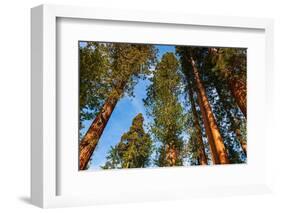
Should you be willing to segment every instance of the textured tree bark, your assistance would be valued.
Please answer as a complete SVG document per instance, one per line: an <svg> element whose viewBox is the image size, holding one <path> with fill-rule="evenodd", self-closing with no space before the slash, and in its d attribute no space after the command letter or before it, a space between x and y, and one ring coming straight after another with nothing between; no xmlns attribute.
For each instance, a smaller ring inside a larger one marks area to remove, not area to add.
<svg viewBox="0 0 281 213"><path fill-rule="evenodd" d="M196 132L198 142L199 150L199 161L200 165L207 165L207 160L205 151L202 137L202 133L197 112L195 105L195 103L193 95L193 91L192 86L190 81L188 84L188 87L189 97L191 104L191 105L194 121L194 125Z"/></svg>
<svg viewBox="0 0 281 213"><path fill-rule="evenodd" d="M167 162L167 166L175 166L177 165L178 155L178 151L174 145L166 145L165 150L166 155L165 156L165 161Z"/></svg>
<svg viewBox="0 0 281 213"><path fill-rule="evenodd" d="M221 135L214 116L209 102L207 96L205 89L201 81L198 70L197 70L194 59L190 56L190 60L192 67L192 69L197 89L200 102L203 102L200 104L204 106L204 110L202 110L206 112L202 113L203 118L205 116L210 128L217 153L219 159L219 163L222 164L228 164L229 162L227 155L226 149Z"/></svg>
<svg viewBox="0 0 281 213"><path fill-rule="evenodd" d="M201 114L202 116L203 122L205 129L206 134L208 139L208 142L210 146L211 151L211 155L213 164L220 164L219 158L215 144L212 133L210 126L205 110L204 105L202 99L198 91L197 94L197 99L200 109Z"/></svg>
<svg viewBox="0 0 281 213"><path fill-rule="evenodd" d="M80 159L79 168L81 170L85 170L90 159L90 158L94 151L97 145L99 139L102 134L109 119L117 103L118 99L119 98L108 98L100 111L92 123L90 127L85 135L82 139L79 146Z"/></svg>
<svg viewBox="0 0 281 213"><path fill-rule="evenodd" d="M114 89L109 97L105 102L103 106L94 120L86 133L80 142L79 147L79 170L83 170L87 169L87 165L93 153L102 134L119 99L123 93L128 79L124 81L121 81L117 84L115 89Z"/></svg>
<svg viewBox="0 0 281 213"><path fill-rule="evenodd" d="M246 119L247 117L247 96L246 85L244 81L240 79L232 77L231 76L229 82L228 80L229 87L231 91L231 92L235 99L237 104L244 115Z"/></svg>

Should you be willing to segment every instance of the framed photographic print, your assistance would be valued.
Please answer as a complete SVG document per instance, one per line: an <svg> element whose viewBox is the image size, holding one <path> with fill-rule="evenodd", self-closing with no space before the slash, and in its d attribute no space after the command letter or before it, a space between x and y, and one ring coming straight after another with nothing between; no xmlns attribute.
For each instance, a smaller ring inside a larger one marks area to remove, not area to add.
<svg viewBox="0 0 281 213"><path fill-rule="evenodd" d="M146 200L161 200L203 196L246 194L270 192L270 180L271 176L268 153L270 142L267 129L270 124L270 113L264 107L272 103L269 80L272 76L272 20L264 19L152 13L139 11L116 11L93 8L44 5L32 9L32 129L31 196L33 204L44 207L68 206L123 202L138 202ZM259 123L255 118L259 114Z"/></svg>

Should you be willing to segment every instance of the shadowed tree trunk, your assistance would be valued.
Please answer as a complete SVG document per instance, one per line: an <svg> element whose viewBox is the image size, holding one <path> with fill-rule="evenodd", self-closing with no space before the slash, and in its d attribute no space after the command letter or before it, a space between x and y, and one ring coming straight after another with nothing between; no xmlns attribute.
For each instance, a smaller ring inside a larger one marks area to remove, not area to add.
<svg viewBox="0 0 281 213"><path fill-rule="evenodd" d="M204 146L202 138L202 133L197 112L195 105L195 103L193 95L193 91L191 83L191 81L189 81L188 86L189 97L191 105L193 116L194 121L194 125L196 132L196 136L198 144L199 150L199 161L200 165L207 165L207 160L204 148Z"/></svg>
<svg viewBox="0 0 281 213"><path fill-rule="evenodd" d="M244 140L241 133L240 129L236 127L235 129L235 133L240 144L243 151L246 156L247 156L247 144ZM236 120L235 122L234 120L235 124L236 126L237 124Z"/></svg>
<svg viewBox="0 0 281 213"><path fill-rule="evenodd" d="M215 163L226 164L230 163L229 162L227 155L226 149L221 135L214 116L209 102L207 96L205 89L201 81L198 70L197 70L194 59L190 56L190 62L192 66L192 69L196 86L198 94L199 105L201 105L202 111L202 116L205 121L207 128L206 127L206 132L211 131L213 140L215 147L218 157L218 161L215 157L216 154L214 150L214 156ZM210 143L211 151L212 151L212 140L208 142ZM210 137L209 133L206 134Z"/></svg>
<svg viewBox="0 0 281 213"><path fill-rule="evenodd" d="M246 119L247 117L247 100L246 85L244 81L235 77L231 77L229 81L228 82L229 87L231 91L231 92L235 99L237 104L244 115Z"/></svg>
<svg viewBox="0 0 281 213"><path fill-rule="evenodd" d="M231 126L232 131L234 132L236 136L245 155L246 157L247 155L247 144L243 137L241 133L240 126L240 121L231 114L229 110L227 110L228 117L230 118Z"/></svg>

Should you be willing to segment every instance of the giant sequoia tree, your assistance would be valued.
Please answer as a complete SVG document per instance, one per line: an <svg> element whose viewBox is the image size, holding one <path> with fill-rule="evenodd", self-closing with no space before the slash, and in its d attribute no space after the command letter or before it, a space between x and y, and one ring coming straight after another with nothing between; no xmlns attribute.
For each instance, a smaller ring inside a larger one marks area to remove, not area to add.
<svg viewBox="0 0 281 213"><path fill-rule="evenodd" d="M126 93L131 96L133 88L136 83L138 78L143 76L149 73L149 69L155 57L155 53L154 46L150 45L132 44L128 44L108 43L105 44L107 52L102 53L107 54L109 65L106 65L106 73L101 80L101 82L105 81L105 85L109 85L109 92L106 88L106 98L103 102L103 104L100 108L88 130L80 142L79 149L79 166L80 170L85 170L91 156L94 151L108 121L119 99ZM94 52L96 47L89 47L91 53L91 48ZM80 81L81 82L85 79L81 79L84 76L80 76Z"/></svg>
<svg viewBox="0 0 281 213"><path fill-rule="evenodd" d="M144 118L142 114L138 114L133 120L131 125L130 130L122 135L121 140L116 146L112 147L108 154L107 158L107 162L105 164L102 168L105 169L128 168L143 168L149 165L150 161L150 157L152 150L152 141L148 133L146 133L143 127Z"/></svg>
<svg viewBox="0 0 281 213"><path fill-rule="evenodd" d="M150 115L153 121L151 124L151 130L155 140L160 144L157 147L157 154L156 165L161 166L170 166L183 165L181 152L183 145L182 133L185 127L185 118L183 108L179 100L179 96L181 91L180 86L181 81L179 73L179 63L173 53L166 53L157 65L152 77L150 86L148 87L147 92L148 97L145 101L145 105L147 106L149 115Z"/></svg>

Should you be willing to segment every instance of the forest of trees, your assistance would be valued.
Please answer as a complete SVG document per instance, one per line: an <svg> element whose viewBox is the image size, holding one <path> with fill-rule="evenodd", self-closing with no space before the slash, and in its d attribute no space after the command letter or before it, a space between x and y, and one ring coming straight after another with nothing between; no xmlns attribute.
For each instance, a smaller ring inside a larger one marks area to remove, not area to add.
<svg viewBox="0 0 281 213"><path fill-rule="evenodd" d="M107 151L104 163L98 167L104 169L139 168L202 165L227 164L245 163L247 159L247 133L246 129L247 111L247 63L246 59L247 50L242 48L197 47L185 46L171 46L173 51L163 51L160 45L113 43L83 42L83 45L79 45L79 66L80 80L79 96L80 118L79 165L79 170L87 170L92 162L92 158L97 151L102 135L119 103L124 98L138 98L134 91L139 82L148 82L145 89L145 98L140 99L146 112L137 112L129 122L130 126L122 134L119 140L110 141L111 146ZM129 112L130 108L124 108L124 113Z"/></svg>

